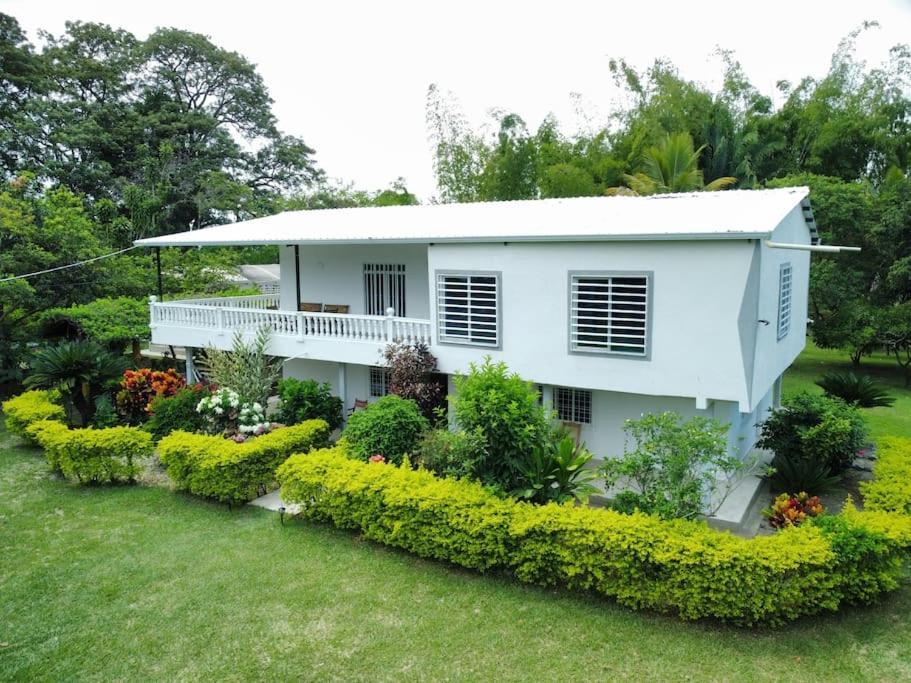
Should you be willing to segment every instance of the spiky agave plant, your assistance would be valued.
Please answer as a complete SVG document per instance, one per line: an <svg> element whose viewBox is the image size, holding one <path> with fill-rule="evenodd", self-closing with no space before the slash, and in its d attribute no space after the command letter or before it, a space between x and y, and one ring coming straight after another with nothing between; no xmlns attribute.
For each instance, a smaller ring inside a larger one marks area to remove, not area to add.
<svg viewBox="0 0 911 683"><path fill-rule="evenodd" d="M77 414L79 423L85 425L90 422L95 410L94 400L107 382L120 376L126 365L126 359L111 352L96 343L87 341L69 341L38 350L33 354L30 365L31 371L23 383L30 388L54 388L60 391L70 414L70 421L75 423Z"/></svg>
<svg viewBox="0 0 911 683"><path fill-rule="evenodd" d="M846 402L863 408L886 407L893 405L895 400L884 387L866 375L860 375L850 372L830 372L822 376L816 383L828 395L840 398Z"/></svg>

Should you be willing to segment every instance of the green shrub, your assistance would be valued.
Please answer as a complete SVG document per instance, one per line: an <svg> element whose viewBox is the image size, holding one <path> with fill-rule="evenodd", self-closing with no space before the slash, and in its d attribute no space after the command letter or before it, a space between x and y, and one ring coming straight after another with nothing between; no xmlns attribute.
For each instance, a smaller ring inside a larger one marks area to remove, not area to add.
<svg viewBox="0 0 911 683"><path fill-rule="evenodd" d="M286 378L279 383L279 394L281 401L277 418L279 422L289 425L312 419L321 419L327 422L332 431L342 424L342 399L331 394L331 386L327 383L320 384L313 380L300 380L293 378Z"/></svg>
<svg viewBox="0 0 911 683"><path fill-rule="evenodd" d="M44 421L32 425L28 430L45 451L49 464L69 479L82 483L132 482L142 469L138 461L151 455L153 450L151 435L137 428L121 426L101 429L88 428L82 429L68 429L64 424L57 421Z"/></svg>
<svg viewBox="0 0 911 683"><path fill-rule="evenodd" d="M374 455L379 454L385 457L387 461L399 463L405 454L415 453L422 434L429 428L429 424L414 401L392 395L388 395L352 414L344 431L343 435L348 442L353 456L365 461Z"/></svg>
<svg viewBox="0 0 911 683"><path fill-rule="evenodd" d="M486 482L498 485L505 490L513 490L522 484L521 468L534 449L542 445L550 431L548 415L539 402L539 395L534 386L517 375L509 373L504 363L494 363L488 356L480 366L471 363L468 375L453 377L456 391L452 399L456 422L463 431L480 430L488 441L487 457L478 474Z"/></svg>
<svg viewBox="0 0 911 683"><path fill-rule="evenodd" d="M581 444L576 444L571 437L560 431L556 431L550 439L532 452L520 469L521 485L513 494L536 503L561 502L572 500L587 502L589 496L599 490L591 484L597 476L594 469L587 467L594 455Z"/></svg>
<svg viewBox="0 0 911 683"><path fill-rule="evenodd" d="M277 470L283 501L302 505L302 515L310 519L330 522L341 528L358 530L367 538L412 551L421 556L443 560L481 571L507 566L510 553L508 528L514 501L491 494L479 483L438 477L426 470L380 463L366 463L349 458L345 445L291 457Z"/></svg>
<svg viewBox="0 0 911 683"><path fill-rule="evenodd" d="M822 376L816 383L827 395L839 398L848 403L862 408L881 407L887 407L893 405L895 400L883 386L877 383L867 375L859 375L849 372L830 372Z"/></svg>
<svg viewBox="0 0 911 683"><path fill-rule="evenodd" d="M230 388L240 393L243 403L258 403L265 406L274 386L281 374L281 360L266 353L271 336L271 328L265 325L256 329L251 339L242 328L234 332L231 351L208 347L199 363L199 369L206 378L221 388Z"/></svg>
<svg viewBox="0 0 911 683"><path fill-rule="evenodd" d="M44 420L64 420L66 416L63 407L56 402L60 398L56 391L33 390L25 392L2 403L6 427L9 432L18 436L32 445L38 445L33 436L27 433L27 428L33 423Z"/></svg>
<svg viewBox="0 0 911 683"><path fill-rule="evenodd" d="M715 420L699 416L685 420L676 411L657 414L646 414L638 420L627 420L624 427L628 442L623 455L605 460L601 470L607 486L614 487L623 479L635 485L635 490L621 492L615 503L617 509L628 511L636 509L665 518L694 518L704 513L714 514L736 480L735 475L743 473L748 466L732 455L727 443L728 427ZM719 487L727 488L716 496ZM712 501L710 509L706 509L708 501Z"/></svg>
<svg viewBox="0 0 911 683"><path fill-rule="evenodd" d="M823 463L816 460L780 455L775 455L772 464L773 472L770 479L773 490L784 492L803 491L816 495L824 493L834 488L841 480L840 475L831 475L828 467Z"/></svg>
<svg viewBox="0 0 911 683"><path fill-rule="evenodd" d="M200 386L192 386L180 389L174 396L163 396L153 399L150 405L150 417L143 427L146 431L150 432L156 441L160 440L172 432L179 430L187 432L204 432L208 425L206 416L197 412L197 406L201 398L209 393Z"/></svg>
<svg viewBox="0 0 911 683"><path fill-rule="evenodd" d="M103 393L106 385L122 373L126 363L124 358L105 349L94 342L82 341L67 341L37 350L31 355L31 369L23 384L30 388L59 390L71 424L89 425L95 409L95 398Z"/></svg>
<svg viewBox="0 0 911 683"><path fill-rule="evenodd" d="M275 480L275 469L291 454L325 446L328 442L329 429L324 420L313 420L282 428L242 443L216 436L176 431L162 439L158 446L159 458L177 487L196 494L232 504L246 502L264 493Z"/></svg>
<svg viewBox="0 0 911 683"><path fill-rule="evenodd" d="M815 461L824 464L831 474L839 474L849 467L858 452L865 444L867 432L859 410L839 399L824 395L802 393L789 398L781 409L773 410L762 426L761 438L756 442L759 447L771 450L777 455L792 460L799 458Z"/></svg>
<svg viewBox="0 0 911 683"><path fill-rule="evenodd" d="M358 531L369 539L480 571L498 570L511 572L522 581L597 592L630 607L675 612L687 619L711 617L742 624L778 623L836 608L847 602L868 602L896 586L901 574L900 563L911 546L911 525L907 516L884 512L858 512L847 507L844 516L826 517L767 536L746 539L711 529L702 522L679 520L667 521L639 513L627 515L611 510L552 504L538 505L497 497L479 483L437 477L428 471L348 459L344 446L289 458L277 471L284 501L300 506L301 516ZM911 440L903 457L910 462Z"/></svg>
<svg viewBox="0 0 911 683"><path fill-rule="evenodd" d="M430 430L424 434L416 450L416 455L413 461L441 476L456 478L477 478L480 467L486 460L486 440L480 430L454 432L444 428Z"/></svg>
<svg viewBox="0 0 911 683"><path fill-rule="evenodd" d="M880 511L911 515L911 440L899 438L885 438L877 442L875 469L875 480L860 483L866 509L870 511Z"/></svg>

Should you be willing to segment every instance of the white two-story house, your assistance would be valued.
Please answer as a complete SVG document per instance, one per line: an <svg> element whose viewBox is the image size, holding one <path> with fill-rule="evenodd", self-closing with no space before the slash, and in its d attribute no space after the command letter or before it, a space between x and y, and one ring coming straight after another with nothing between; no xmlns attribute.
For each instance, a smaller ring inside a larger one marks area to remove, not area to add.
<svg viewBox="0 0 911 683"><path fill-rule="evenodd" d="M607 197L301 211L138 241L148 247L279 245L280 249L280 294L269 296L153 302L151 308L152 341L173 346L230 348L233 332L267 325L272 329L271 352L284 358L284 375L329 382L349 410L358 400L371 401L387 391L380 355L386 344L397 339L427 342L446 376L462 372L488 354L538 386L560 420L578 426L582 439L599 458L622 453L624 420L649 412L674 410L686 416L707 415L730 424L730 445L744 453L755 444L757 423L779 399L782 374L805 346L810 251L818 241L806 187L769 190L712 192L644 197Z"/></svg>

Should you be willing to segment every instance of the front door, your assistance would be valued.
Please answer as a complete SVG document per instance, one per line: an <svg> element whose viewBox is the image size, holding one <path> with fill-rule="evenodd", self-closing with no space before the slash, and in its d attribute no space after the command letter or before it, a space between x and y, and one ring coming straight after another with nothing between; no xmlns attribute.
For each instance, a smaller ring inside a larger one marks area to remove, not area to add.
<svg viewBox="0 0 911 683"><path fill-rule="evenodd" d="M388 308L394 309L395 316L406 317L406 297L405 293L406 269L405 264L379 264L369 263L364 265L364 282L365 314L370 315L385 315Z"/></svg>

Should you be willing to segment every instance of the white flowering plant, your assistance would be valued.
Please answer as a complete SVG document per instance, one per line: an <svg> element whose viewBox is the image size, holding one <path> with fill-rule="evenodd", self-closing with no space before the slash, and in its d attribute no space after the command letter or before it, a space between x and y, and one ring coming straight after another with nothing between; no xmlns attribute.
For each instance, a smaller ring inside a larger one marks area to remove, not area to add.
<svg viewBox="0 0 911 683"><path fill-rule="evenodd" d="M237 392L229 388L222 388L204 397L198 402L196 410L207 419L209 433L215 434L256 436L269 432L272 425L267 421L264 408L261 403L243 401Z"/></svg>

